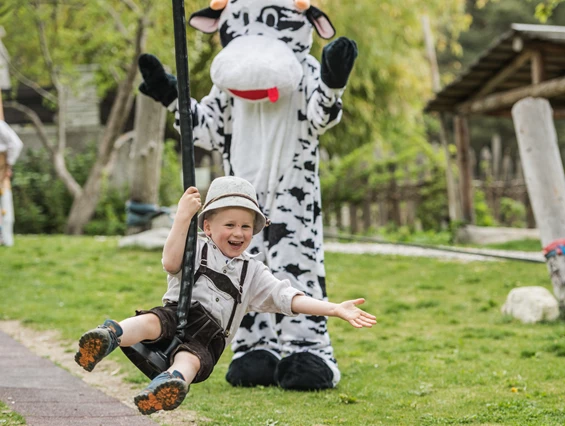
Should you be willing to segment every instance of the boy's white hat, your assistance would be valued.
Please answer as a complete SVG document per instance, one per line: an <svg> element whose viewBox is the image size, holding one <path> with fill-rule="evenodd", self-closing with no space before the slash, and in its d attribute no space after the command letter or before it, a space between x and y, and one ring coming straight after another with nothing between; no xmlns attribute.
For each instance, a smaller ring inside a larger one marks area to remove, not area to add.
<svg viewBox="0 0 565 426"><path fill-rule="evenodd" d="M227 176L214 179L209 188L206 196L206 200L198 219L198 225L202 230L206 213L220 208L233 207L245 208L256 212L253 231L254 235L260 232L264 227L267 221L260 209L257 200L256 192L254 188L247 180L232 176Z"/></svg>

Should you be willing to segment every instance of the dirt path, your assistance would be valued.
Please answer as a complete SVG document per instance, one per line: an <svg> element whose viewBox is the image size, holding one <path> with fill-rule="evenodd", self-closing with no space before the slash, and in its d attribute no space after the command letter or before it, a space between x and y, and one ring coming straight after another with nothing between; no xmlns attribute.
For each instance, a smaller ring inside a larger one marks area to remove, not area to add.
<svg viewBox="0 0 565 426"><path fill-rule="evenodd" d="M139 389L139 386L134 386L126 382L118 364L111 360L107 360L96 367L94 371L89 373L80 368L74 361L74 355L76 348L76 342L63 341L56 331L39 331L23 326L19 321L0 321L0 330L4 332L25 346L34 353L50 360L80 378L88 384L117 399L128 406L137 409L133 403L133 397ZM197 425L195 413L187 410L178 410L167 412L161 412L151 415L151 419L162 425L174 426L183 425Z"/></svg>

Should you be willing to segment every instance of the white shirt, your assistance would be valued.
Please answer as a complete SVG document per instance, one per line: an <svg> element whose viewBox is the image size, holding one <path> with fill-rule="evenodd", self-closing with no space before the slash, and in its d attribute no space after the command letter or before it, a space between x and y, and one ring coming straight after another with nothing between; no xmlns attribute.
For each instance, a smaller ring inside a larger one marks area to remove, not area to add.
<svg viewBox="0 0 565 426"><path fill-rule="evenodd" d="M245 314L250 311L259 312L281 313L288 316L297 316L292 312L291 305L292 299L297 295L305 295L301 292L292 287L289 280L280 280L273 276L268 267L246 252L239 256L228 260L214 243L211 239L198 236L195 267L197 269L200 263L203 245L208 244L208 267L220 273L227 275L234 284L238 287L244 261L249 260L248 267L242 291L242 303L238 305L226 342L226 346L230 343ZM224 329L227 327L234 303L231 297L217 288L208 277L201 275L194 284L191 300L200 302ZM168 289L163 298L163 302L178 302L182 272L167 275Z"/></svg>
<svg viewBox="0 0 565 426"><path fill-rule="evenodd" d="M18 136L5 121L0 121L0 153L5 152L7 153L7 165L13 166L18 158L23 147L23 144L21 140Z"/></svg>

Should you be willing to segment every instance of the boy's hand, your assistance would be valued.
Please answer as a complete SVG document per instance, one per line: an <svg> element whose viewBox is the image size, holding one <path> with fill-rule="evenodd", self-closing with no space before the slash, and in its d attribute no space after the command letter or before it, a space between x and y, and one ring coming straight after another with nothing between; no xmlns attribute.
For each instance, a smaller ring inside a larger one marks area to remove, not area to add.
<svg viewBox="0 0 565 426"><path fill-rule="evenodd" d="M364 303L366 299L361 298L354 300L345 301L337 305L335 309L335 315L348 322L353 326L357 328L370 327L377 323L376 317L358 308L356 306Z"/></svg>
<svg viewBox="0 0 565 426"><path fill-rule="evenodd" d="M182 196L179 201L176 215L181 217L184 219L191 220L194 215L198 212L201 207L201 197L199 192L197 188L193 187L189 187Z"/></svg>

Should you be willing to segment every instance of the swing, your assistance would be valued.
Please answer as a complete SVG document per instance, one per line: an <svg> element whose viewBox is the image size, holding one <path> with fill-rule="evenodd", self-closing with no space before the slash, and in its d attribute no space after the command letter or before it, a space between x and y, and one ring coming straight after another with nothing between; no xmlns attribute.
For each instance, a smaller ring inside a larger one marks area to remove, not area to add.
<svg viewBox="0 0 565 426"><path fill-rule="evenodd" d="M197 230L197 214L192 219L187 237L182 266L182 275L177 314L178 324L175 337L169 342L161 342L154 344L138 343L129 347L121 347L122 351L135 366L148 377L152 379L170 367L170 356L183 341L188 323L188 311L190 306L194 281L195 261ZM173 6L173 13L176 63L178 76L178 102L180 118L180 131L184 190L191 186L195 186L194 152L192 130L192 120L190 106L188 59L186 40L186 29L184 0L172 0Z"/></svg>

